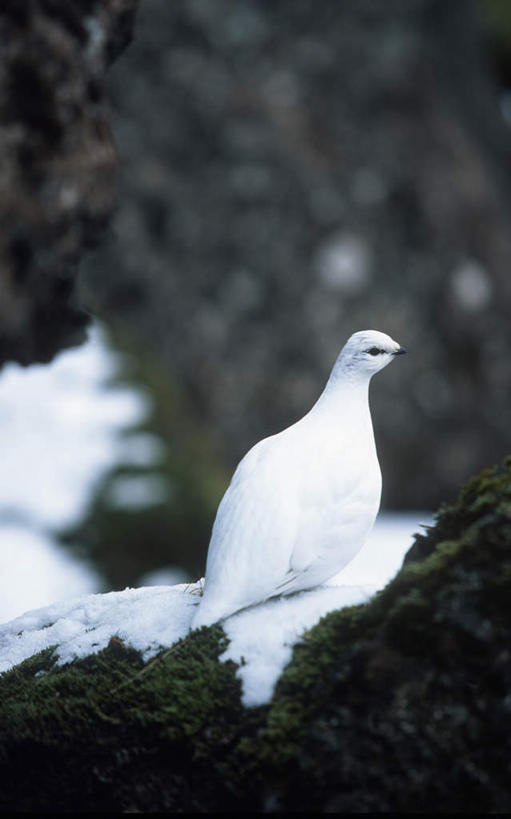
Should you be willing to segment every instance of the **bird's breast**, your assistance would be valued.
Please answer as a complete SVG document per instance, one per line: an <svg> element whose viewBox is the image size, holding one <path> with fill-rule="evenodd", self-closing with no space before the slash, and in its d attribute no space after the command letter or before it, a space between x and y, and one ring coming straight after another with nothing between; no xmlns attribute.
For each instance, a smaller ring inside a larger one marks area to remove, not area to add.
<svg viewBox="0 0 511 819"><path fill-rule="evenodd" d="M331 440L324 443L320 441L297 457L297 471L300 475L300 500L305 505L320 505L344 503L350 499L369 504L379 501L381 490L381 473L373 438L358 441L354 440Z"/></svg>

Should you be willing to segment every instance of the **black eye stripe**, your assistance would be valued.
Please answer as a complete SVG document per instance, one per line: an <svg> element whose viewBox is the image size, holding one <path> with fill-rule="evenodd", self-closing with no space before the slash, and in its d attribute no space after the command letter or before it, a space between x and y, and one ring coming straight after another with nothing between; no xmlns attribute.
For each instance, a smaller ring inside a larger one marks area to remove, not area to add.
<svg viewBox="0 0 511 819"><path fill-rule="evenodd" d="M372 355L374 356L375 355L381 354L385 352L383 349L378 349L380 348L373 347L366 351L367 352Z"/></svg>

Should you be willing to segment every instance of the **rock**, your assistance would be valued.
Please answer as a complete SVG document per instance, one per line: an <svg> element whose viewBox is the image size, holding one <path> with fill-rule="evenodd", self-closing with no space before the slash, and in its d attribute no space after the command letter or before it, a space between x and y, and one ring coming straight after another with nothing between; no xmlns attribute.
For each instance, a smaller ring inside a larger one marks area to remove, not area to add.
<svg viewBox="0 0 511 819"><path fill-rule="evenodd" d="M2 5L0 12L0 109L1 113L0 152L2 170L0 177L0 364L10 359L26 364L49 360L58 351L83 339L88 316L77 307L74 292L77 264L85 249L93 245L109 220L116 196L116 153L103 100L106 67L129 42L137 0L82 0L72 3L62 0L18 0Z"/></svg>
<svg viewBox="0 0 511 819"><path fill-rule="evenodd" d="M0 810L6 811L144 811L203 812L226 811L365 812L510 812L511 711L509 707L511 614L511 463L510 459L482 473L468 484L454 505L441 509L435 526L413 546L409 559L392 582L368 604L329 613L298 645L269 706L244 710L234 663L217 662L226 642L220 626L196 631L145 666L136 652L115 640L101 653L62 667L54 667L51 648L0 677Z"/></svg>

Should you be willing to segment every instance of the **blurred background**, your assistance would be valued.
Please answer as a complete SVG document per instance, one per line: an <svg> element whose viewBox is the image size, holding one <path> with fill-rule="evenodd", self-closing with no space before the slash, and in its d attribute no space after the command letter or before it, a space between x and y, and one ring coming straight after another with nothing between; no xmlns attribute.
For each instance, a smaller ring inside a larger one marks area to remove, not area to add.
<svg viewBox="0 0 511 819"><path fill-rule="evenodd" d="M79 2L72 13L60 0L22 2L8 20L10 38L0 60L11 72L5 106L9 116L1 151L17 150L0 183L5 256L1 256L0 413L0 562L2 570L1 620L66 594L196 578L202 571L215 509L237 462L253 443L299 419L315 401L346 338L357 329L374 328L389 333L411 352L372 383L371 405L384 483L382 508L400 515L383 519L387 540L406 538L472 474L509 451L511 321L511 4L506 0L233 0L141 0L131 44L123 54L136 0L118 3L113 18L93 0ZM29 30L30 50L14 52ZM34 195L45 214L41 222L34 214ZM117 56L104 84L101 72ZM42 303L51 280L53 301ZM61 352L81 339L82 347Z"/></svg>

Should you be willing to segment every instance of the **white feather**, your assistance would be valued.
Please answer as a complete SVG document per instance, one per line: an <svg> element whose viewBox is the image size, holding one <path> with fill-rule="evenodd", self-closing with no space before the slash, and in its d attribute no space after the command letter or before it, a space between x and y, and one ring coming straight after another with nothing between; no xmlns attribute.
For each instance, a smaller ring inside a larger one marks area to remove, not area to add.
<svg viewBox="0 0 511 819"><path fill-rule="evenodd" d="M218 508L208 552L204 593L192 627L211 624L241 609L282 593L286 594L319 585L338 573L360 550L371 530L379 507L381 491L381 475L376 452L368 400L368 385L373 374L390 362L395 354L405 351L387 335L374 331L364 331L351 336L339 355L323 394L308 414L287 429L256 444L241 461ZM369 349L383 349L382 353L371 355Z"/></svg>

